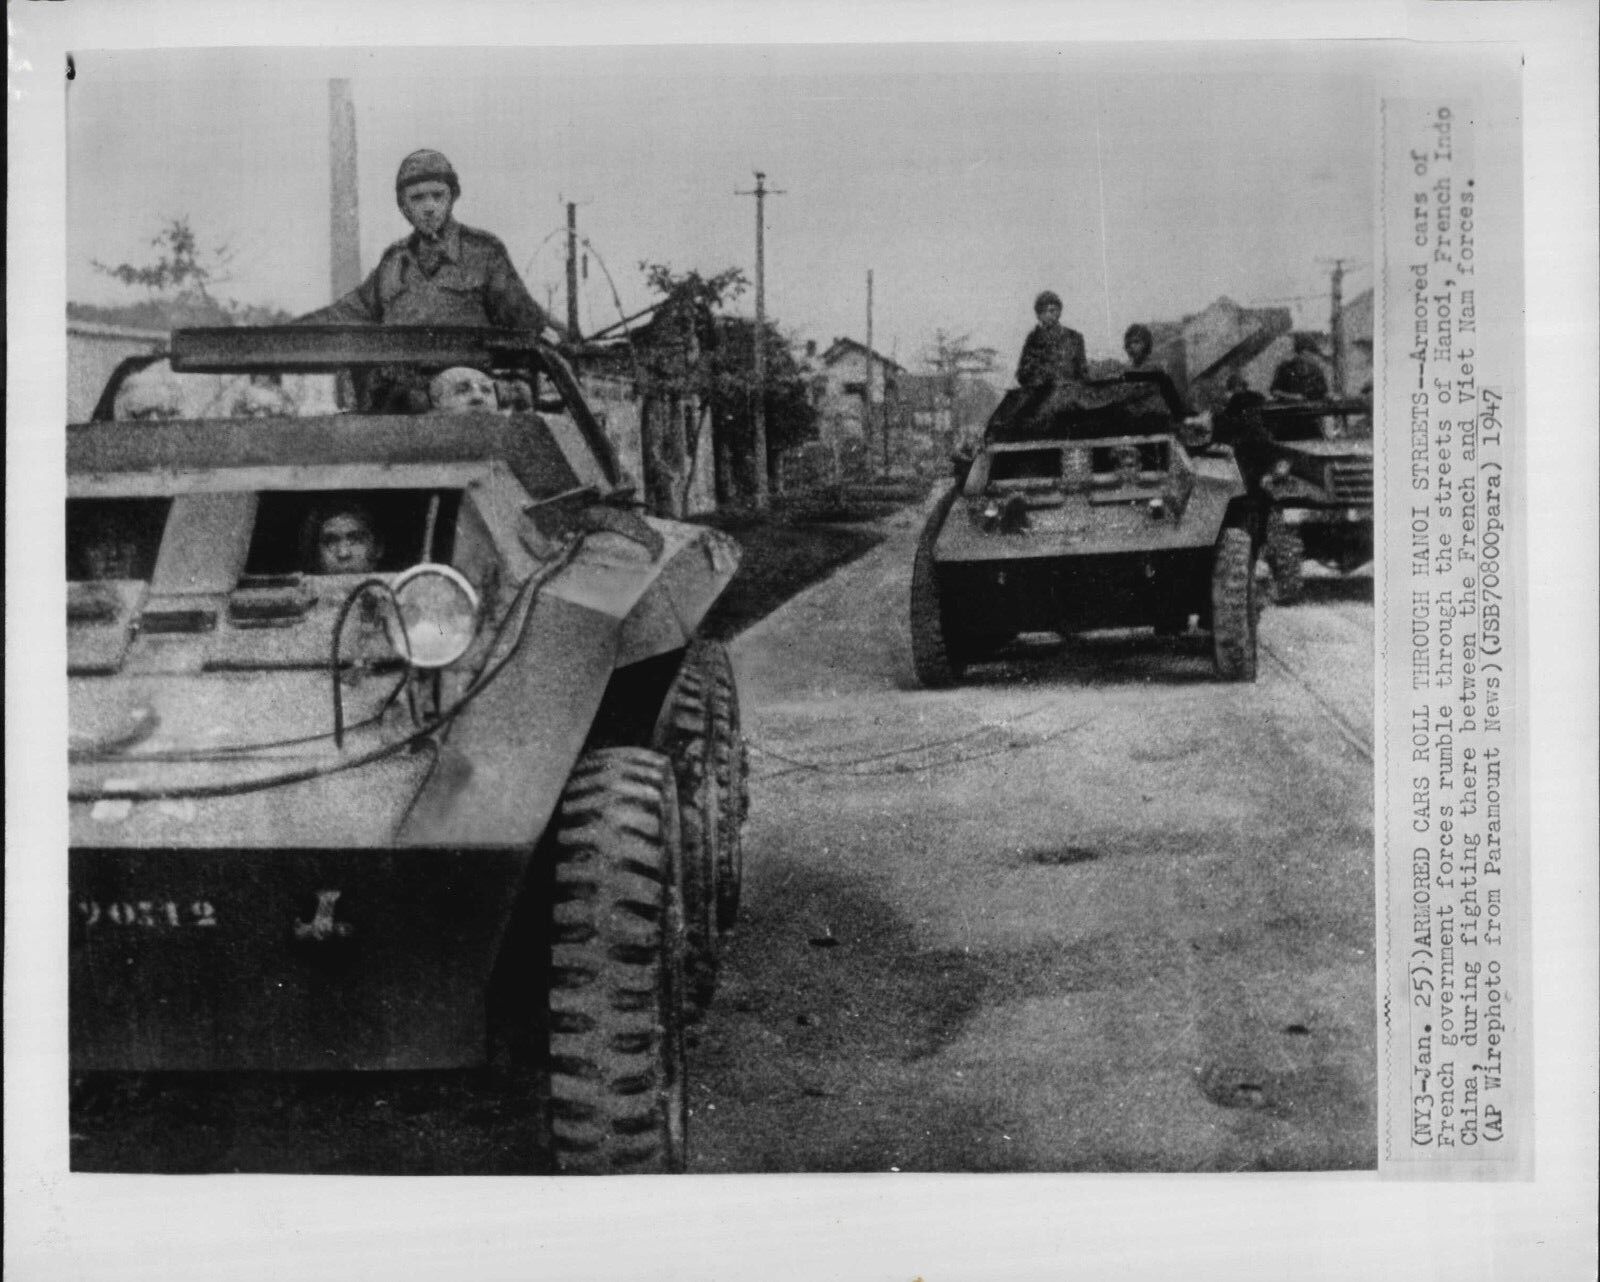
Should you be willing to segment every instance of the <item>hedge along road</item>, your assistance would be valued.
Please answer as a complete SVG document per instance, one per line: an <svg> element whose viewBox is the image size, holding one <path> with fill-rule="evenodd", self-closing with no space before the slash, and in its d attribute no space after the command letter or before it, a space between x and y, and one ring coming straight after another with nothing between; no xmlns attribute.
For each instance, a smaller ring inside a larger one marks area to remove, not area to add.
<svg viewBox="0 0 1600 1282"><path fill-rule="evenodd" d="M691 1049L692 1171L1209 1171L1367 1168L1376 1164L1372 845L1372 682L1370 581L1311 580L1306 603L1265 613L1260 681L1252 686L1215 683L1204 642L1123 632L1024 648L947 692L920 691L911 674L904 615L919 513L893 518L887 542L758 624L734 645L753 759L744 912L725 959L721 987Z"/></svg>

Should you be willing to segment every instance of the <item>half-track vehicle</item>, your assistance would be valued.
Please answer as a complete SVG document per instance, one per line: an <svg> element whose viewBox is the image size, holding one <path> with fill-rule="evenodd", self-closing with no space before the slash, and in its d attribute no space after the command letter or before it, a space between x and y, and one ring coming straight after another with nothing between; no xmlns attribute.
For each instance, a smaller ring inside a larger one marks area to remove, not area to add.
<svg viewBox="0 0 1600 1282"><path fill-rule="evenodd" d="M1309 402L1268 400L1258 411L1265 436L1263 470L1258 482L1271 501L1263 554L1270 568L1274 599L1277 604L1292 604L1302 596L1304 562L1308 559L1343 575L1371 561L1374 553L1373 482L1374 477L1370 401L1343 399Z"/></svg>
<svg viewBox="0 0 1600 1282"><path fill-rule="evenodd" d="M709 997L720 940L738 912L746 776L736 691L727 653L696 630L737 567L738 546L719 531L640 516L603 429L557 350L517 333L474 329L306 326L176 331L172 370L253 375L474 367L517 382L527 409L436 414L354 412L266 419L113 419L120 368L91 421L67 430L68 663L70 736L69 1056L73 1072L408 1070L486 1066L547 1123L528 1167L586 1173L681 1171L686 1159L685 1020ZM353 523L368 560L319 561L317 546Z"/></svg>
<svg viewBox="0 0 1600 1282"><path fill-rule="evenodd" d="M934 507L916 550L910 600L911 653L918 680L930 687L948 685L1022 633L1151 627L1174 634L1186 632L1193 616L1210 635L1215 671L1225 681L1255 680L1259 606L1255 569L1262 521L1230 449L1209 444L1206 424L1188 417L1180 395L1162 372L1067 384L1053 391L1012 389L997 407L973 456L956 458L956 483Z"/></svg>

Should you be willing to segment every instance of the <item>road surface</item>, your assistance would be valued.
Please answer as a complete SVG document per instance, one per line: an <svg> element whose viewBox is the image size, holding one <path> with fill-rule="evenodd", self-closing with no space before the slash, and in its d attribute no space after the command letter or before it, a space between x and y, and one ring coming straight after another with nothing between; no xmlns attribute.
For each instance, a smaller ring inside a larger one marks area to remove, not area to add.
<svg viewBox="0 0 1600 1282"><path fill-rule="evenodd" d="M1265 613L1260 681L1250 686L1215 682L1205 641L1123 633L1024 647L948 692L920 691L912 678L904 615L919 513L904 513L883 545L757 625L734 645L753 759L744 914L716 998L691 1051L693 1171L1208 1171L1370 1168L1376 1164L1372 839L1372 611L1369 581L1309 580L1306 603Z"/></svg>

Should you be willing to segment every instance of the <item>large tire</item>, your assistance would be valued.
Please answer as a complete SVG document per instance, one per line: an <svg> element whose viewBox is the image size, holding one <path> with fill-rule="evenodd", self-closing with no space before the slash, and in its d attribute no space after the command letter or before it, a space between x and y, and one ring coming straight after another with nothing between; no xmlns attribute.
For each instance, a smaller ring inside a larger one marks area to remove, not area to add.
<svg viewBox="0 0 1600 1282"><path fill-rule="evenodd" d="M1227 527L1221 533L1215 551L1212 576L1211 618L1215 672L1222 680L1253 682L1257 675L1257 610L1253 550L1249 531L1236 527Z"/></svg>
<svg viewBox="0 0 1600 1282"><path fill-rule="evenodd" d="M705 643L710 680L711 758L721 810L717 844L716 913L718 930L730 932L736 924L742 890L743 868L742 827L749 811L748 782L748 754L741 730L739 702L733 670L725 647L718 643Z"/></svg>
<svg viewBox="0 0 1600 1282"><path fill-rule="evenodd" d="M686 947L686 996L696 1014L708 1006L714 993L718 968L719 938L718 919L721 831L726 819L721 779L716 768L712 708L716 661L705 643L691 644L667 696L653 747L671 758L676 783L681 840Z"/></svg>
<svg viewBox="0 0 1600 1282"><path fill-rule="evenodd" d="M953 486L934 508L921 534L914 559L910 596L910 633L913 667L918 681L927 688L947 688L959 680L965 668L965 661L949 628L937 580L933 551L939 533L957 497L957 490Z"/></svg>
<svg viewBox="0 0 1600 1282"><path fill-rule="evenodd" d="M1281 513L1274 511L1268 518L1263 553L1271 571L1273 603L1279 605L1292 605L1301 598L1303 591L1303 563L1305 556L1303 541L1297 530L1284 522Z"/></svg>
<svg viewBox="0 0 1600 1282"><path fill-rule="evenodd" d="M682 936L676 791L669 760L647 749L615 748L592 751L579 761L562 796L556 821L548 999L550 1122L557 1166L564 1173L682 1172L686 1161L687 1101L684 1070Z"/></svg>

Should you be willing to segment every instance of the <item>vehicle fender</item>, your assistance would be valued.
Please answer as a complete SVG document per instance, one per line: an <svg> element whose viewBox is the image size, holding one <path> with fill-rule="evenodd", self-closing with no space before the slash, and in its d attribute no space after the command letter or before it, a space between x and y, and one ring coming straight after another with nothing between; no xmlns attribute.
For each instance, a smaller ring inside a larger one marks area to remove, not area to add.
<svg viewBox="0 0 1600 1282"><path fill-rule="evenodd" d="M543 830L589 734L614 670L685 647L716 597L731 579L738 562L737 546L727 536L709 528L638 518L654 537L629 533L624 523L588 533L573 560L540 592L516 656L450 728L446 741L450 753L431 774L398 832L397 845L491 846L534 843Z"/></svg>
<svg viewBox="0 0 1600 1282"><path fill-rule="evenodd" d="M546 592L533 604L524 639L504 669L450 725L438 761L396 834L397 846L531 847L542 834L584 744L616 660L620 629L614 617Z"/></svg>

